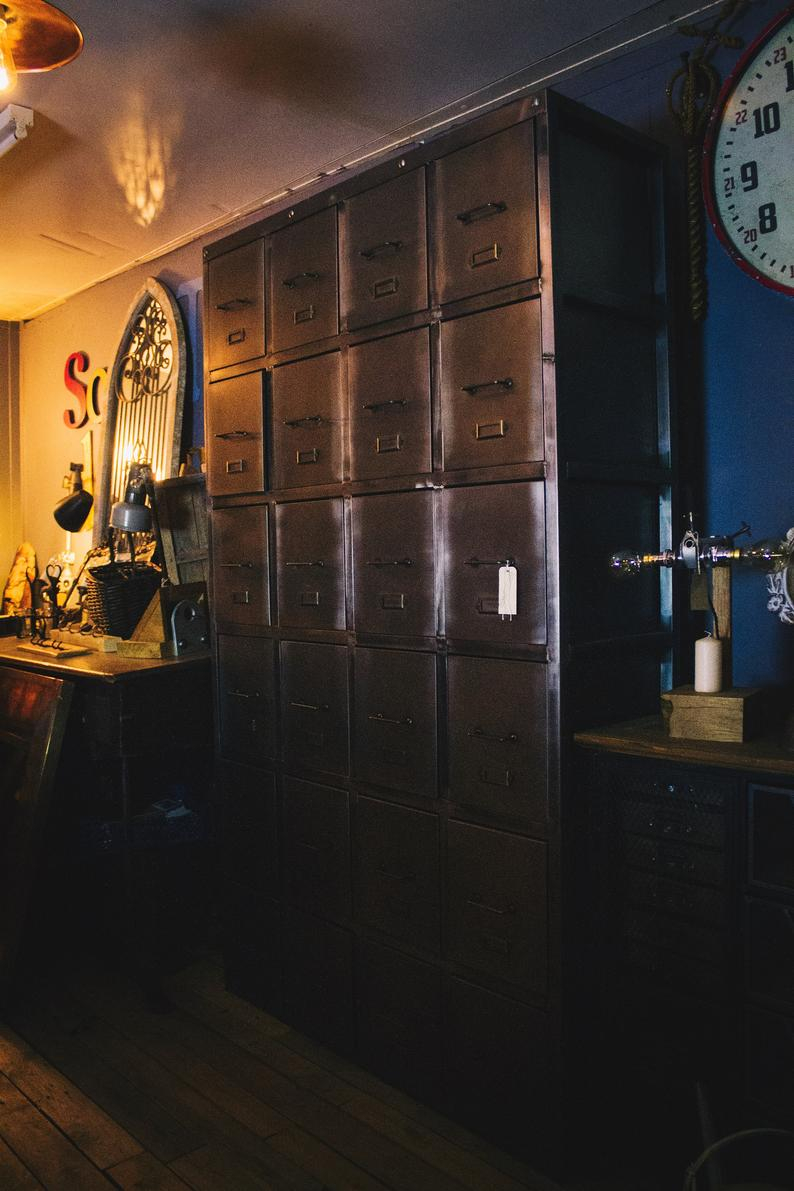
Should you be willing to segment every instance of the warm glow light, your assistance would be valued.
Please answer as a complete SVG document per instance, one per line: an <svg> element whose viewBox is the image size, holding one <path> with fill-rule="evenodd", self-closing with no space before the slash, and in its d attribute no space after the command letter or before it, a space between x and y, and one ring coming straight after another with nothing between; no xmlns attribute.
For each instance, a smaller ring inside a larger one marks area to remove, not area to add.
<svg viewBox="0 0 794 1191"><path fill-rule="evenodd" d="M124 195L127 207L135 222L144 227L150 226L159 216L165 205L168 187L174 180L170 176L171 149L173 140L178 134L179 121L172 112L165 119L160 115L148 112L143 101L137 98L133 103L128 114L114 134L109 150L116 180Z"/></svg>
<svg viewBox="0 0 794 1191"><path fill-rule="evenodd" d="M13 89L17 80L17 70L11 53L7 30L7 22L0 17L0 92L7 92Z"/></svg>

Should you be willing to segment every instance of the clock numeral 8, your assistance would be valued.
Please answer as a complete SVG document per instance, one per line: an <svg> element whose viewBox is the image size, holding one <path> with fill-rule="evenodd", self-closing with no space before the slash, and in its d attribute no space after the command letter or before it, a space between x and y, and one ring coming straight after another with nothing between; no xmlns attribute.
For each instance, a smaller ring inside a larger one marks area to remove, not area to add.
<svg viewBox="0 0 794 1191"><path fill-rule="evenodd" d="M762 234L772 232L776 230L778 225L776 215L776 207L775 203L767 203L759 207L759 229Z"/></svg>

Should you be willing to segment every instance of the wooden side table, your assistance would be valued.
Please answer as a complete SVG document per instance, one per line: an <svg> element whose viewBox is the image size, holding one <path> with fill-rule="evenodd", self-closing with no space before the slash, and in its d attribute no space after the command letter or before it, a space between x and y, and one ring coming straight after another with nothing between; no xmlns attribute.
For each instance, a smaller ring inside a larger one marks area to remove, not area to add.
<svg viewBox="0 0 794 1191"><path fill-rule="evenodd" d="M68 951L71 941L97 946L130 963L141 974L158 976L168 955L179 951L181 942L199 935L210 886L208 867L213 839L211 666L209 654L148 662L97 652L61 661L50 655L37 656L22 650L16 640L0 640L0 666L55 675L73 684L73 696L55 783L45 856L35 888L34 925L28 943L44 938Z"/></svg>

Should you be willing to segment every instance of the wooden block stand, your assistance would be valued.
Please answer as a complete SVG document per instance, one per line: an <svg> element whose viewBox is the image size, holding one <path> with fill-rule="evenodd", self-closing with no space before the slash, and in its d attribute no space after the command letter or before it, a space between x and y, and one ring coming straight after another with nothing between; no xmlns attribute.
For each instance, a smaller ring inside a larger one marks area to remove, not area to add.
<svg viewBox="0 0 794 1191"><path fill-rule="evenodd" d="M732 688L713 694L696 692L691 684L665 693L661 696L661 712L670 738L732 742L743 742L760 733L764 729L767 707L766 692L761 688Z"/></svg>

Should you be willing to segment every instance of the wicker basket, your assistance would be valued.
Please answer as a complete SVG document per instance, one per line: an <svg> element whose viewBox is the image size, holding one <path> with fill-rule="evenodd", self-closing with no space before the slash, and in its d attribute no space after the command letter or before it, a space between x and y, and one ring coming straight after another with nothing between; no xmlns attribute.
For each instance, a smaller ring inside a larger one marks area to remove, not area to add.
<svg viewBox="0 0 794 1191"><path fill-rule="evenodd" d="M162 576L160 570L145 563L114 562L87 571L84 604L92 621L103 633L126 638L132 634L160 584Z"/></svg>

